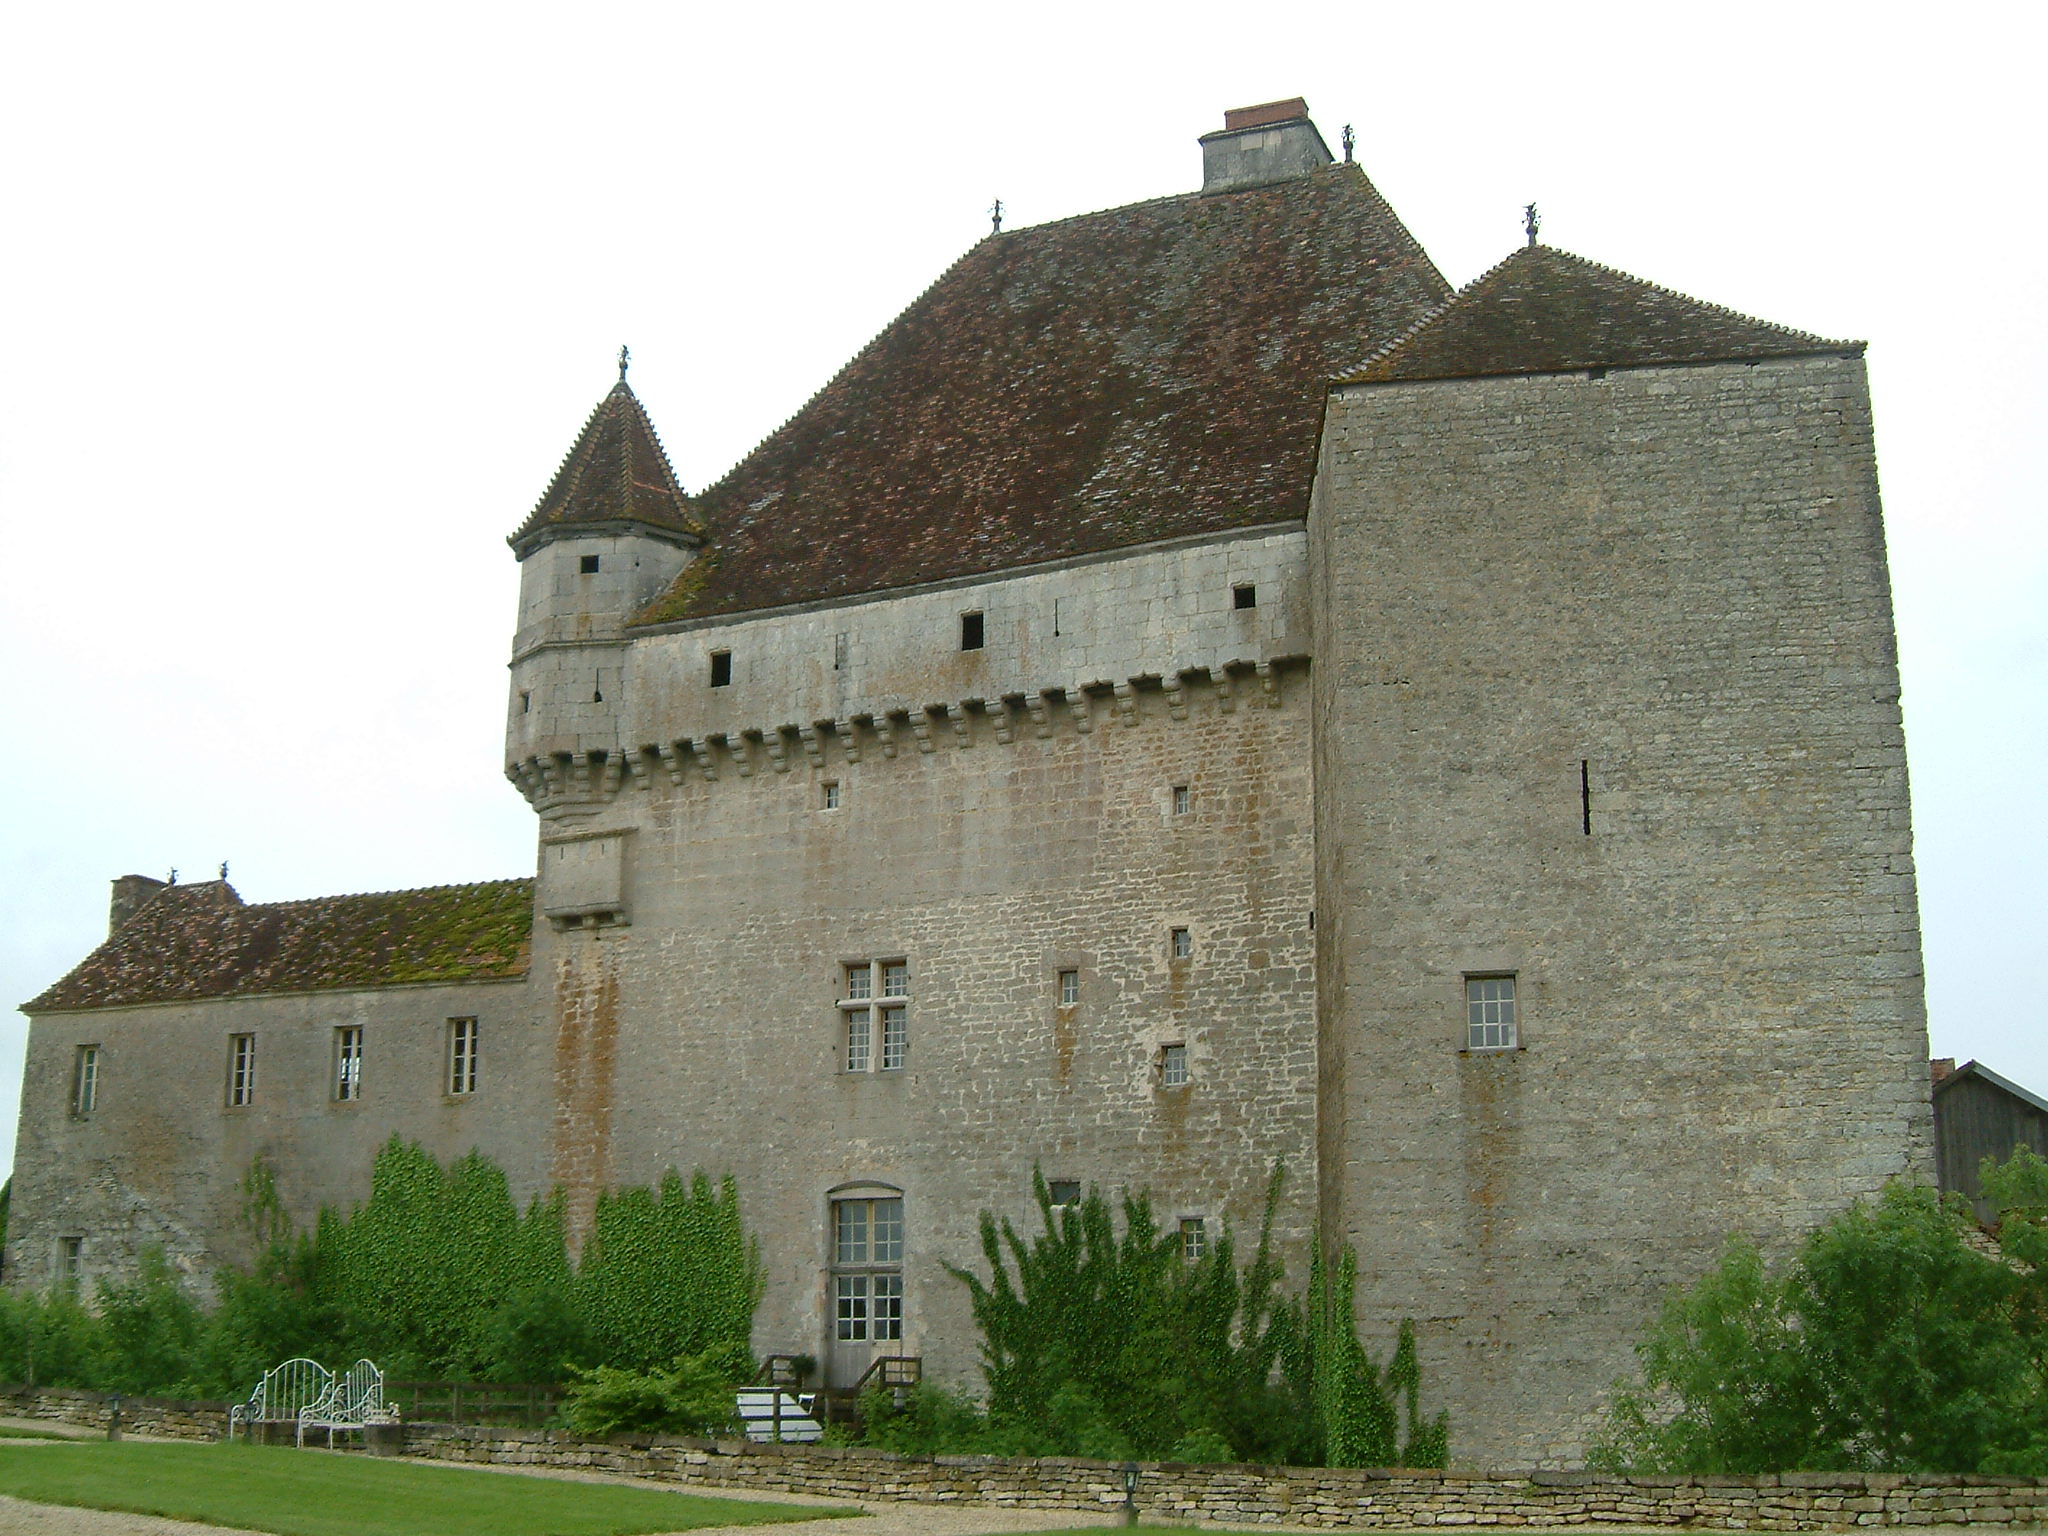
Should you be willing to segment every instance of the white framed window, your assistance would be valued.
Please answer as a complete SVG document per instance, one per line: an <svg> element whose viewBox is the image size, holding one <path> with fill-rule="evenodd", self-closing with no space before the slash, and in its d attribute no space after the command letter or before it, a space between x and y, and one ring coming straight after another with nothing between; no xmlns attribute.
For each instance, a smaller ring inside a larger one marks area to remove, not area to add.
<svg viewBox="0 0 2048 1536"><path fill-rule="evenodd" d="M80 1290L83 1276L83 1236L63 1236L58 1241L56 1282L59 1292L74 1296Z"/></svg>
<svg viewBox="0 0 2048 1536"><path fill-rule="evenodd" d="M1181 1243L1181 1254L1184 1260L1192 1263L1201 1260L1207 1251L1206 1221L1203 1216L1182 1217L1179 1223L1179 1231Z"/></svg>
<svg viewBox="0 0 2048 1536"><path fill-rule="evenodd" d="M841 785L836 781L825 781L821 786L820 806L824 810L837 810L841 805Z"/></svg>
<svg viewBox="0 0 2048 1536"><path fill-rule="evenodd" d="M1518 1027L1515 984L1516 976L1509 974L1467 976L1466 983L1467 1031L1466 1046L1470 1050L1511 1050L1518 1046Z"/></svg>
<svg viewBox="0 0 2048 1536"><path fill-rule="evenodd" d="M1189 1079L1187 1049L1184 1043L1169 1043L1161 1048L1159 1060L1159 1078L1162 1086L1170 1088L1187 1086Z"/></svg>
<svg viewBox="0 0 2048 1536"><path fill-rule="evenodd" d="M1173 815L1185 815L1191 812L1191 787L1187 785L1174 785L1171 791L1171 806Z"/></svg>
<svg viewBox="0 0 2048 1536"><path fill-rule="evenodd" d="M476 1092L478 1080L480 1045L479 1020L471 1017L449 1019L447 1027L447 1093L452 1096L467 1096Z"/></svg>
<svg viewBox="0 0 2048 1536"><path fill-rule="evenodd" d="M1186 960L1192 957L1192 937L1190 928L1176 927L1170 930L1169 945L1170 957L1175 960Z"/></svg>
<svg viewBox="0 0 2048 1536"><path fill-rule="evenodd" d="M1078 970L1069 969L1058 972L1058 998L1060 1007L1073 1007L1079 1003L1080 977Z"/></svg>
<svg viewBox="0 0 2048 1536"><path fill-rule="evenodd" d="M78 1045L75 1056L71 1106L73 1115L81 1117L91 1115L97 1108L97 1098L99 1045Z"/></svg>
<svg viewBox="0 0 2048 1536"><path fill-rule="evenodd" d="M904 1249L904 1203L902 1197L841 1199L832 1202L833 1276L835 1337L841 1343L900 1341L903 1337L904 1295L901 1269Z"/></svg>
<svg viewBox="0 0 2048 1536"><path fill-rule="evenodd" d="M333 1096L337 1102L351 1102L361 1099L361 1073L363 1053L363 1029L359 1026L340 1026L334 1030L334 1063Z"/></svg>
<svg viewBox="0 0 2048 1536"><path fill-rule="evenodd" d="M256 1063L256 1036L252 1033L239 1033L230 1036L230 1056L227 1101L230 1107L247 1107L253 1103Z"/></svg>
<svg viewBox="0 0 2048 1536"><path fill-rule="evenodd" d="M896 1071L907 1065L908 965L904 960L876 960L844 965L844 993L837 1005L841 1016L844 1070L851 1072Z"/></svg>

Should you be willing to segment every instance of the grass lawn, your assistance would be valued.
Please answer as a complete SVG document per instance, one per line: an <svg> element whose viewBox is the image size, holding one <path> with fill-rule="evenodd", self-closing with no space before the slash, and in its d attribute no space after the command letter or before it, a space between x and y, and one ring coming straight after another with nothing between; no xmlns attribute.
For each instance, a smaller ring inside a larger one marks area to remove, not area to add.
<svg viewBox="0 0 2048 1536"><path fill-rule="evenodd" d="M184 1445L98 1442L0 1447L0 1493L38 1502L149 1514L295 1536L621 1536L707 1527L815 1518L843 1511L711 1498L661 1490L423 1465L402 1460L233 1444Z"/></svg>
<svg viewBox="0 0 2048 1536"><path fill-rule="evenodd" d="M0 1425L0 1438L47 1441L68 1438L57 1433Z"/></svg>

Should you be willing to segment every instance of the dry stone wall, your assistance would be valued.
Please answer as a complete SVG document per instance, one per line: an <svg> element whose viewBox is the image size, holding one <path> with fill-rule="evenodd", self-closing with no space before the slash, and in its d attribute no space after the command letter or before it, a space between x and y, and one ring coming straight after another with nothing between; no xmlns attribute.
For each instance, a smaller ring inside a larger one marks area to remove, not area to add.
<svg viewBox="0 0 2048 1536"><path fill-rule="evenodd" d="M1815 1531L1936 1524L2023 1527L2048 1523L2048 1481L1962 1476L1821 1473L1749 1477L1620 1477L1543 1471L1483 1475L1395 1470L1141 1464L1134 1504L1141 1519L1237 1526L1266 1524L1326 1528L1391 1529L1478 1525L1544 1527L1586 1526ZM618 1437L602 1443L559 1439L549 1433L415 1425L407 1428L406 1454L502 1466L571 1467L696 1486L872 1499L1121 1513L1125 1501L1124 1464L1057 1458L913 1457L869 1450Z"/></svg>

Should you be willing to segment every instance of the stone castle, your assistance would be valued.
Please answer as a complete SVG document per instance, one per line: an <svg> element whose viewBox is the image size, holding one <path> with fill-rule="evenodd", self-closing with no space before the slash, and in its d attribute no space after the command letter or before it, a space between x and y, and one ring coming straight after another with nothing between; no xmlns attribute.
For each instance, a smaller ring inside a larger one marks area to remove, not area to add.
<svg viewBox="0 0 2048 1536"><path fill-rule="evenodd" d="M262 1153L293 1215L363 1198L373 1150L394 1133L502 1163L521 1197L559 1185L582 1220L601 1190L695 1167L735 1173L769 1270L756 1346L817 1355L837 1383L896 1353L971 1381L976 1352L965 1292L941 1266L976 1262L982 1210L1034 1223L1033 1168L1063 1201L1089 1185L1146 1189L1190 1249L1257 1224L1271 1168L1289 1170L1278 1228L1296 1283L1315 1226L1359 1251L1361 1326L1376 1349L1414 1318L1430 1393L1466 1466L1569 1462L1667 1286L1698 1275L1736 1227L1777 1245L1896 1175L1931 1176L1925 1032L1899 689L1862 348L1736 315L1531 241L1456 293L1366 178L1291 101L1234 113L1202 140L1202 190L983 238L735 470L690 495L621 372L512 542L522 576L506 731L507 773L538 815L536 879L250 906L224 882L118 881L108 941L34 1002L6 1273L23 1286L115 1276L152 1244L196 1276L237 1253L238 1181Z"/></svg>

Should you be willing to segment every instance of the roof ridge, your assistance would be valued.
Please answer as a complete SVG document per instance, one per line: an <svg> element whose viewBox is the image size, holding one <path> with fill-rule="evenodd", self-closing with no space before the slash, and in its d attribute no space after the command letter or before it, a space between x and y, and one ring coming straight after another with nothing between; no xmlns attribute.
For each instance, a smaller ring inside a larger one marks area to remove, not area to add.
<svg viewBox="0 0 2048 1536"><path fill-rule="evenodd" d="M1761 357L1862 349L1862 342L1826 337L1707 300L1562 248L1533 241L1509 252L1400 334L1334 378L1333 384L1382 383L1433 377L1476 377L1502 373L1573 371L1590 366L1637 366ZM1641 308L1647 300L1690 326L1696 335L1676 343L1669 336L1633 346L1610 337L1598 345L1618 350L1565 362L1554 355L1539 361L1499 351L1500 339L1495 337L1492 361L1472 360L1440 375L1426 369L1448 365L1428 362L1428 336L1442 332L1453 349L1473 345L1458 322L1468 314L1484 327L1492 303L1510 317L1545 285L1578 284L1616 317L1637 306L1636 338L1652 338L1657 327L1641 328ZM1527 266L1530 276L1515 278L1513 270ZM1703 343L1718 327L1723 334Z"/></svg>
<svg viewBox="0 0 2048 1536"><path fill-rule="evenodd" d="M243 910L254 911L306 906L324 902L371 899L381 897L412 895L425 895L457 891L475 891L495 886L533 885L536 878L532 876L513 876L466 882L452 882L432 886L332 893L325 895L255 903L242 901Z"/></svg>

